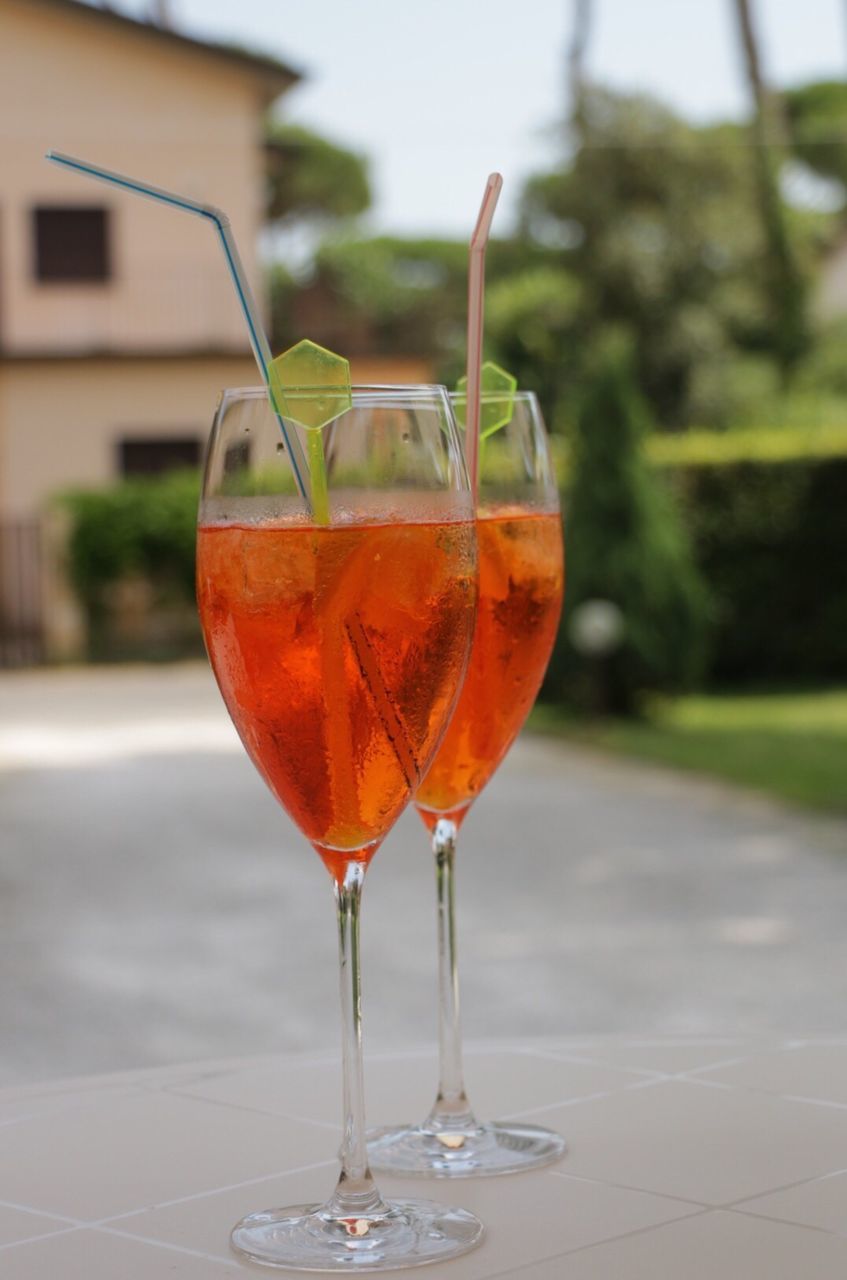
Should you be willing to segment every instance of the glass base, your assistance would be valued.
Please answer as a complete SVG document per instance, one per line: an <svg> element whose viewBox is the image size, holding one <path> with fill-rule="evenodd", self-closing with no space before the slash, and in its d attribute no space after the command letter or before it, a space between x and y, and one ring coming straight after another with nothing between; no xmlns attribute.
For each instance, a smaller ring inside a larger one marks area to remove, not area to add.
<svg viewBox="0 0 847 1280"><path fill-rule="evenodd" d="M310 1271L338 1271L373 1272L406 1268L449 1259L467 1252L480 1243L485 1228L472 1213L425 1200L387 1201L385 1214L339 1219L324 1205L302 1205L248 1215L232 1230L231 1243L235 1251L260 1264Z"/></svg>
<svg viewBox="0 0 847 1280"><path fill-rule="evenodd" d="M439 1177L464 1177L508 1174L546 1165L560 1159L566 1153L566 1142L559 1134L538 1126L513 1122L477 1124L467 1128L438 1128L433 1126L393 1127L371 1131L368 1136L369 1163L374 1170L401 1175Z"/></svg>

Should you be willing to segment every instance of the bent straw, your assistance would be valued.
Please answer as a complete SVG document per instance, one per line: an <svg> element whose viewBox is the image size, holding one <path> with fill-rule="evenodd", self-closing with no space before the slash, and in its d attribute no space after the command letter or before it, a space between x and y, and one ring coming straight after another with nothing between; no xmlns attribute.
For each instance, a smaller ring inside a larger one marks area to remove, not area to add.
<svg viewBox="0 0 847 1280"><path fill-rule="evenodd" d="M467 398L465 444L466 459L473 493L477 493L479 464L480 386L482 358L485 256L491 224L503 182L502 175L493 172L488 178L476 225L470 241L468 291L467 386Z"/></svg>
<svg viewBox="0 0 847 1280"><path fill-rule="evenodd" d="M259 317L257 307L248 283L227 216L222 210L50 149L46 154L47 159L56 164L123 189L196 215L213 223L219 235L226 260L247 326L252 350L269 394L269 398L277 418L297 487L311 512L311 497L306 478L307 468L299 442L294 432L289 430L277 409L271 392L268 368L272 359L269 344Z"/></svg>

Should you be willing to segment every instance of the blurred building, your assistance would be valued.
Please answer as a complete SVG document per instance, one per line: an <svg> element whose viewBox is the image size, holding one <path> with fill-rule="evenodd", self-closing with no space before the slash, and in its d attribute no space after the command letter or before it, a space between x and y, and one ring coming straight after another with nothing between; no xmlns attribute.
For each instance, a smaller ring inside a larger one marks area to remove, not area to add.
<svg viewBox="0 0 847 1280"><path fill-rule="evenodd" d="M264 161L262 119L270 103L299 80L296 72L276 60L186 37L154 21L144 22L77 0L0 0L0 156L3 160L0 199L0 663L16 661L40 643L43 588L38 571L40 524L48 499L67 487L103 484L119 476L198 461L220 388L257 380L242 320L214 231L199 221L56 168L43 158L49 148L65 151L223 207L230 217L248 275L259 294L258 239L263 216Z"/></svg>

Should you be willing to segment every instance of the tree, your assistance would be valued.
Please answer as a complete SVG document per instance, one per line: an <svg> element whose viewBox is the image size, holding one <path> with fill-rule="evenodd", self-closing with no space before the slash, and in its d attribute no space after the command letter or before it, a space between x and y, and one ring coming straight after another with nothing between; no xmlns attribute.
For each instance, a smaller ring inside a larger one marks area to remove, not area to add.
<svg viewBox="0 0 847 1280"><path fill-rule="evenodd" d="M467 246L457 242L433 240L405 240L389 237L364 238L343 234L325 238L315 252L310 276L283 307L273 307L274 313L291 320L321 344L350 353L410 354L439 359L448 348L462 339L466 301ZM285 295L286 280L272 281L272 297Z"/></svg>
<svg viewBox="0 0 847 1280"><path fill-rule="evenodd" d="M767 278L776 320L773 336L774 352L784 381L788 381L810 343L805 307L805 283L797 260L779 187L779 157L785 143L783 120L779 103L765 86L749 0L735 0L735 7L754 110L752 128L757 192L767 250Z"/></svg>
<svg viewBox="0 0 847 1280"><path fill-rule="evenodd" d="M554 698L569 693L592 708L626 715L638 712L640 696L648 691L681 689L695 681L703 666L708 612L705 589L694 566L687 541L669 499L642 454L649 423L646 407L635 386L631 356L618 336L603 341L577 421L566 510L568 577L565 619L546 686ZM618 648L592 665L579 657L569 636L570 620L581 605L598 600L608 602L619 611L623 628Z"/></svg>
<svg viewBox="0 0 847 1280"><path fill-rule="evenodd" d="M267 157L267 217L270 222L289 223L297 219L328 220L348 218L364 212L371 204L371 195L366 162L362 157L333 143L302 127L269 119L266 128L265 138Z"/></svg>
<svg viewBox="0 0 847 1280"><path fill-rule="evenodd" d="M847 83L840 81L817 81L787 91L784 95L786 110L791 129L791 144L794 154L819 176L837 181L847 192Z"/></svg>
<svg viewBox="0 0 847 1280"><path fill-rule="evenodd" d="M570 45L567 56L567 66L571 105L571 122L578 133L583 129L587 87L584 69L585 58L591 26L591 0L574 0L574 18Z"/></svg>
<svg viewBox="0 0 847 1280"><path fill-rule="evenodd" d="M486 350L489 356L518 379L519 386L533 389L538 396L551 427L571 414L580 377L580 349L583 338L582 324L583 304L581 284L573 274L554 260L498 275L491 271L492 279L486 290Z"/></svg>
<svg viewBox="0 0 847 1280"><path fill-rule="evenodd" d="M706 369L724 366L737 340L767 344L768 316L761 279L762 239L745 149L738 145L740 131L730 125L706 130L693 128L650 97L622 95L590 85L584 89L579 147L558 170L529 179L522 198L521 229L528 242L556 247L559 265L580 282L580 346L587 357L592 334L609 324L625 327L632 338L637 382L662 425L678 428L699 417L698 387Z"/></svg>
<svg viewBox="0 0 847 1280"><path fill-rule="evenodd" d="M412 354L434 360L438 379L452 386L464 370L467 310L468 243L434 238L408 239L388 236L363 238L347 234L327 237L315 251L310 279L297 285L283 269L275 272L271 280L274 346L281 347L292 334L305 332L324 345L353 354ZM528 384L540 389L534 375L551 371L542 369L532 349L519 370L523 338L533 347L539 324L550 323L563 312L558 299L531 318L519 305L520 315L512 316L510 300L499 293L499 284L518 279L524 271L549 278L540 282L548 301L553 281L563 275L550 251L518 240L491 240L487 253L486 354L522 375L524 369L530 377Z"/></svg>

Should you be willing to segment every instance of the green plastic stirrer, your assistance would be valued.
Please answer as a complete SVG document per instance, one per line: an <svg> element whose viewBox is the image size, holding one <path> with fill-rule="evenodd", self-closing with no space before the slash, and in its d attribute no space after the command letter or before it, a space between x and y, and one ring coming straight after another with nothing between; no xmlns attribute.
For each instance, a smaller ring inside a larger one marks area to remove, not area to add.
<svg viewBox="0 0 847 1280"><path fill-rule="evenodd" d="M510 422L514 412L514 397L517 387L517 379L490 360L481 365L480 378L480 410L479 439L483 440ZM461 376L456 385L455 411L456 417L461 426L467 427L467 376Z"/></svg>
<svg viewBox="0 0 847 1280"><path fill-rule="evenodd" d="M346 359L308 340L302 340L271 361L268 367L270 392L277 412L285 419L299 424L306 432L308 465L310 475L313 516L317 524L329 524L329 503L322 429L353 406L349 364Z"/></svg>

